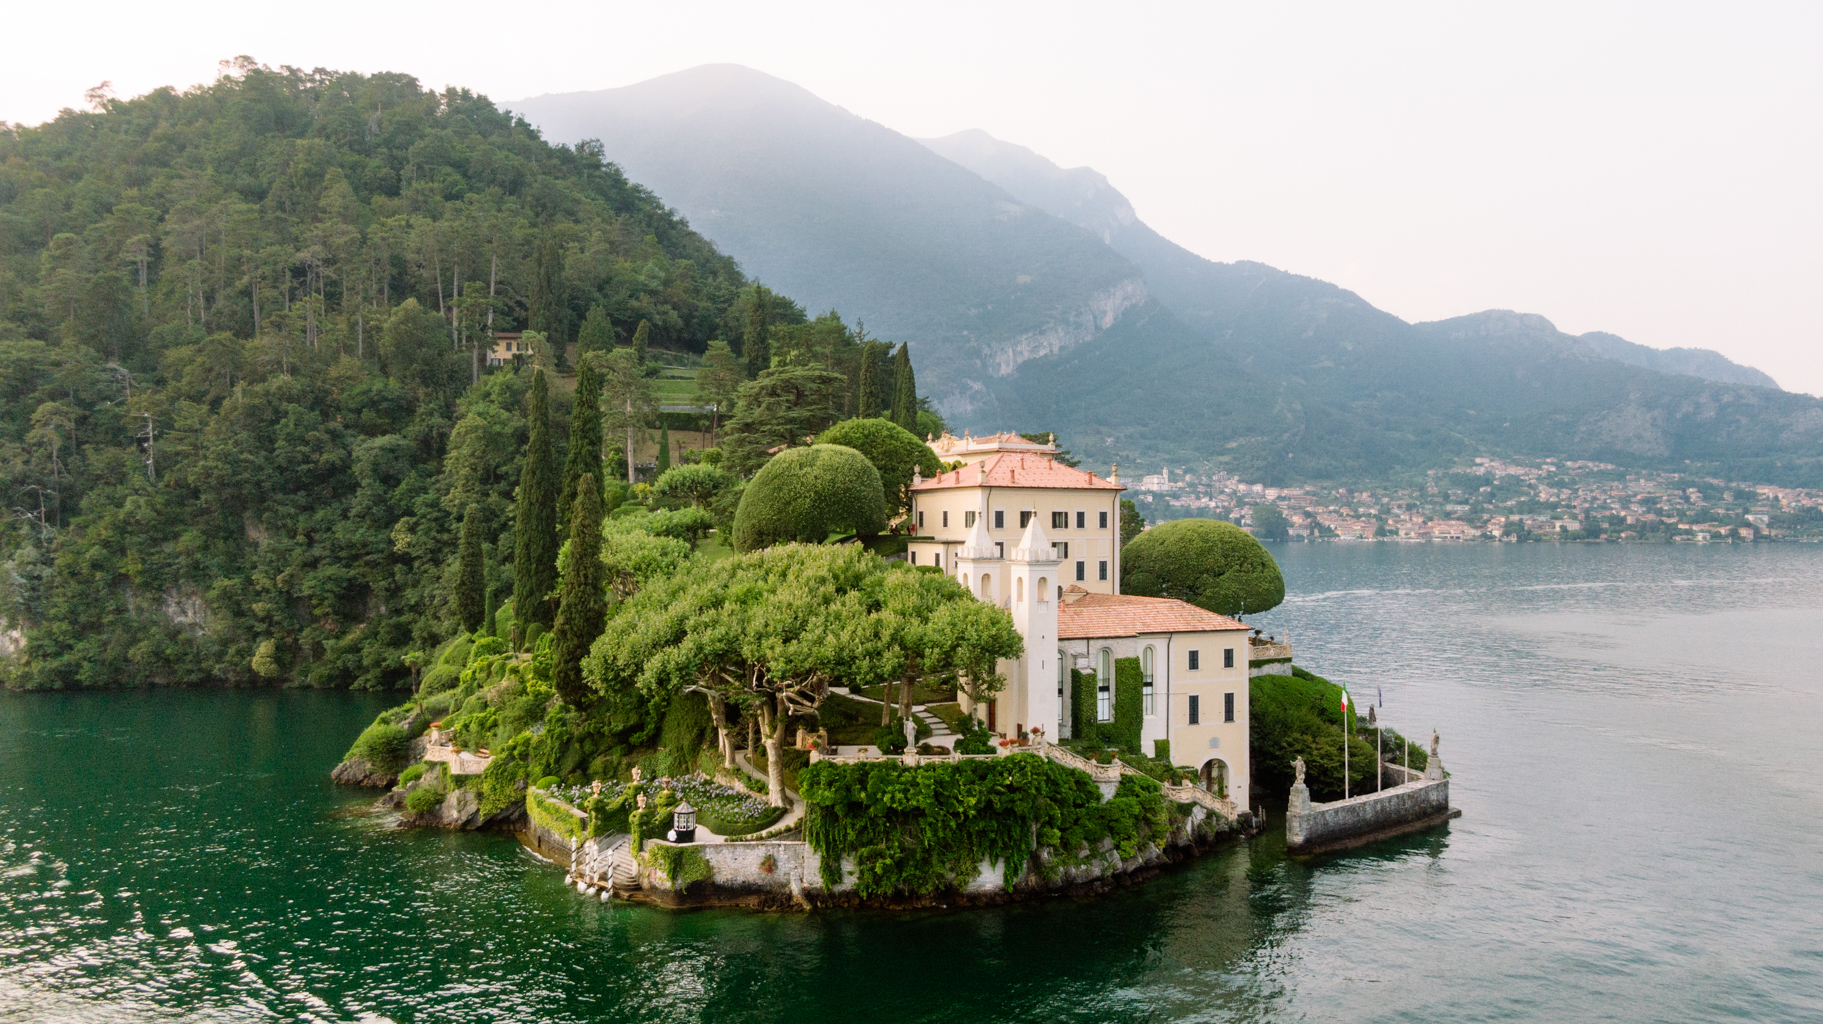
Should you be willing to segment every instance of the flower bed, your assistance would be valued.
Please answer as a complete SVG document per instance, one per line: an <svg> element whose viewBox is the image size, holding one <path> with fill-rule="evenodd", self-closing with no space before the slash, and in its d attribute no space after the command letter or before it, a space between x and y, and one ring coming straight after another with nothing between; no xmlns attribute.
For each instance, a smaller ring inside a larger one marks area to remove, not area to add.
<svg viewBox="0 0 1823 1024"><path fill-rule="evenodd" d="M746 835L766 828L784 815L784 809L772 806L758 796L729 787L698 773L675 778L655 780L654 786L658 789L671 788L695 808L699 825L720 836Z"/></svg>

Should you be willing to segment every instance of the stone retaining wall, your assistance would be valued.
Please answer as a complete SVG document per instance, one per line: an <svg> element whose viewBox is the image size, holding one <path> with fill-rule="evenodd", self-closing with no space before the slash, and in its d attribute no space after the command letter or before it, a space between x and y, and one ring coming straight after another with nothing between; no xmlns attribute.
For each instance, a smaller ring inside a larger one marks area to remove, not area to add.
<svg viewBox="0 0 1823 1024"><path fill-rule="evenodd" d="M1294 853L1309 853L1346 848L1422 829L1459 815L1449 807L1448 779L1422 779L1347 800L1311 804L1305 785L1293 785L1286 823L1287 849Z"/></svg>
<svg viewBox="0 0 1823 1024"><path fill-rule="evenodd" d="M710 866L712 878L677 888L652 858L640 857L637 894L625 893L668 907L739 905L776 909L861 902L854 894L856 874L852 859L844 859L841 882L830 888L822 880L820 855L803 841L767 841L690 845ZM983 862L969 883L940 897L941 902L991 903L1077 888L1094 888L1115 884L1207 848L1213 839L1238 836L1253 826L1212 812L1200 805L1192 807L1188 823L1174 830L1164 848L1149 847L1130 858L1119 858L1109 839L1080 862L1061 867L1047 879L1036 856L1025 874L1007 887L1004 862ZM660 840L650 840L645 846L672 845Z"/></svg>

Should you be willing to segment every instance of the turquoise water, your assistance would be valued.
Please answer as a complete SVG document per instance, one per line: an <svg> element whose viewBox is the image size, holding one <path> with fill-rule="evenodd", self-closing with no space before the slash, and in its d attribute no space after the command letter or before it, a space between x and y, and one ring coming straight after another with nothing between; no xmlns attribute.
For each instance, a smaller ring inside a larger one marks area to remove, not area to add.
<svg viewBox="0 0 1823 1024"><path fill-rule="evenodd" d="M330 786L326 772L382 702L360 695L192 691L0 696L0 1020L745 1021L856 1019L870 1021L1817 1021L1823 1009L1823 548L1327 545L1279 547L1292 599L1256 624L1291 633L1302 663L1350 684L1361 702L1383 690L1385 718L1417 735L1438 728L1462 818L1442 831L1307 863L1288 862L1270 835L1096 901L1052 900L993 910L793 914L669 913L582 900L507 837L400 832L365 812L371 796Z"/></svg>

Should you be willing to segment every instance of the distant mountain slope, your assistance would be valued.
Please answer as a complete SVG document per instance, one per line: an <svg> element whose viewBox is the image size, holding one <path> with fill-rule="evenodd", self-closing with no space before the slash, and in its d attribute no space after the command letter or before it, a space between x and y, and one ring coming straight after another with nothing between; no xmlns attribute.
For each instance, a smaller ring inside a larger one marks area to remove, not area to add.
<svg viewBox="0 0 1823 1024"><path fill-rule="evenodd" d="M1269 476L1320 477L1317 466L1341 464L1369 473L1428 464L1476 451L1609 459L1625 464L1699 462L1745 479L1823 481L1823 401L1779 391L1768 376L1705 350L1656 351L1609 335L1566 336L1543 318L1497 310L1430 324L1411 325L1335 285L1250 262L1215 264L1163 238L1137 218L1126 198L1089 168L1063 169L1030 150L972 131L924 142L1027 202L1079 223L1143 270L1149 292L1184 323L1226 351L1257 378L1277 380L1291 389L1277 403L1300 402L1301 425L1258 448Z"/></svg>
<svg viewBox="0 0 1823 1024"><path fill-rule="evenodd" d="M878 336L912 342L921 383L959 422L1003 423L996 406L1006 380L1022 363L1085 343L1149 301L1138 268L1076 227L1029 205L906 137L840 109L789 83L739 66L704 66L620 89L536 97L512 105L555 140L602 139L608 158L654 190L743 265L814 312L834 307Z"/></svg>
<svg viewBox="0 0 1823 1024"><path fill-rule="evenodd" d="M1761 370L1734 362L1714 350L1690 348L1658 349L1632 342L1618 336L1603 332L1587 332L1578 338L1596 354L1630 364L1667 373L1687 375L1724 383L1743 384L1778 389L1776 381Z"/></svg>
<svg viewBox="0 0 1823 1024"><path fill-rule="evenodd" d="M1027 147L999 140L976 128L940 138L919 140L927 147L984 177L1019 199L1088 229L1144 270L1148 289L1191 326L1215 327L1243 300L1237 293L1257 287L1263 272L1280 273L1258 264L1258 271L1231 272L1246 263L1227 265L1212 262L1166 239L1139 220L1128 200L1099 173L1088 167L1065 169ZM1693 376L1716 382L1778 388L1777 382L1760 370L1733 362L1719 353L1705 349L1653 349L1601 331L1581 335L1588 353L1664 373Z"/></svg>

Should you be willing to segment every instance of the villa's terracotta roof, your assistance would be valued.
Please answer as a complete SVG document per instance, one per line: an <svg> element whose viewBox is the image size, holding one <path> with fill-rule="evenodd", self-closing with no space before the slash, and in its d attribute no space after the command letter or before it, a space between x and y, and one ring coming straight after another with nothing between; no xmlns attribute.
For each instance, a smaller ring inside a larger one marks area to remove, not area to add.
<svg viewBox="0 0 1823 1024"><path fill-rule="evenodd" d="M1126 637L1156 633L1224 631L1244 631L1250 628L1232 618L1207 611L1177 599L1098 594L1092 593L1058 603L1059 639L1096 639Z"/></svg>
<svg viewBox="0 0 1823 1024"><path fill-rule="evenodd" d="M929 491L939 489L982 486L981 466L987 469L985 486L998 487L1125 490L1122 485L1103 479L1092 473L1066 466L1041 456L1022 453L1000 453L975 464L944 473L912 486L911 491Z"/></svg>

